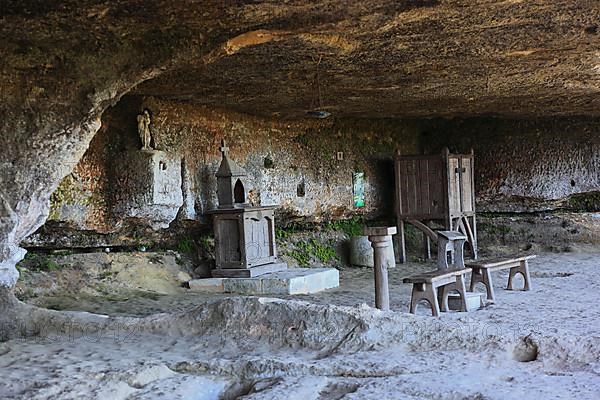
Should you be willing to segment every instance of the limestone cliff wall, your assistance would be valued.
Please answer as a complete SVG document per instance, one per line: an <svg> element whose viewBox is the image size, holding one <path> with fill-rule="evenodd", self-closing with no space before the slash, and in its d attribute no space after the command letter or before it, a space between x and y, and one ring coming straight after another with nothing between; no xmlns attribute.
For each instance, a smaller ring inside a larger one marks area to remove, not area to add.
<svg viewBox="0 0 600 400"><path fill-rule="evenodd" d="M570 206L569 197L588 192L593 196L600 190L600 118L557 118L512 120L493 118L477 118L466 120L432 120L422 132L425 151L437 151L445 145L453 151L467 151L473 147L476 155L476 185L479 209L489 211L509 211L549 209ZM594 209L600 208L600 202L595 201L587 208Z"/></svg>
<svg viewBox="0 0 600 400"><path fill-rule="evenodd" d="M216 182L214 177L220 158L218 149L221 139L227 139L232 155L249 172L249 199L256 204L279 204L280 216L315 221L347 217L357 213L369 216L393 216L393 152L397 147L405 154L436 153L446 146L456 152L465 152L473 148L476 155L476 189L479 209L483 211L515 211L545 209L568 206L569 202L556 202L574 194L599 191L600 187L600 120L591 118L516 120L489 118L416 120L370 119L285 120L262 118L186 103L131 96L124 99L104 115L102 126L82 160L52 196L50 220L66 222L77 228L106 232L117 232L132 215L122 211L140 203L140 195L148 176L134 160L141 146L136 127L136 115L144 108L152 113L151 131L155 148L181 162L181 166L170 166L170 172L178 183L169 190L178 191L184 199L168 212L153 211L153 219L138 215L137 223L166 227L176 219L206 222L205 212L216 207ZM352 173L361 171L366 175L366 207L354 208L352 200ZM523 206L525 200L536 204Z"/></svg>
<svg viewBox="0 0 600 400"><path fill-rule="evenodd" d="M384 121L361 121L309 120L291 121L261 118L182 103L163 101L152 98L126 98L104 115L101 128L84 157L71 174L64 180L52 197L50 220L67 222L78 228L106 232L118 230L131 215L123 212L124 204L136 202L148 177L132 159L141 146L135 121L140 110L149 109L152 115L151 129L154 149L181 159L181 192L185 200L178 218L202 220L205 212L216 207L216 181L214 176L220 161L219 145L222 139L227 140L233 158L249 172L248 198L252 203L265 205L278 204L282 214L291 217L303 217L314 221L347 217L355 213L373 214L390 213L393 199L393 167L389 158L390 150L398 147L409 154L418 150L416 129ZM359 208L354 207L352 193L352 172L365 172L367 206ZM168 225L176 215L165 216L164 224Z"/></svg>

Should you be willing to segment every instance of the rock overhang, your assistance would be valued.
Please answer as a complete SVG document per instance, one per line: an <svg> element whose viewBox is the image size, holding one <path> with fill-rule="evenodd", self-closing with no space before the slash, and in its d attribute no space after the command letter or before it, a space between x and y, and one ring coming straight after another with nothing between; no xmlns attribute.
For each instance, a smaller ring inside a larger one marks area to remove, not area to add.
<svg viewBox="0 0 600 400"><path fill-rule="evenodd" d="M155 77L133 88L133 94L182 100L259 115L280 118L301 118L318 108L338 117L443 117L489 115L512 117L600 115L600 64L598 28L600 5L586 1L558 1L547 4L523 2L457 1L336 1L271 3L258 1L225 6L218 2L210 3L153 1L141 3L130 0L114 2L87 1L80 4L51 7L34 1L10 3L4 10L2 35L7 56L3 68L8 76L11 68L25 68L39 76L29 92L34 98L52 94L54 80L75 83L79 80L97 87L109 73L112 57L118 74L127 74L138 68L162 67ZM133 52L155 53L161 65L151 66L152 58L126 60L128 47ZM86 65L101 53L105 61L98 71Z"/></svg>

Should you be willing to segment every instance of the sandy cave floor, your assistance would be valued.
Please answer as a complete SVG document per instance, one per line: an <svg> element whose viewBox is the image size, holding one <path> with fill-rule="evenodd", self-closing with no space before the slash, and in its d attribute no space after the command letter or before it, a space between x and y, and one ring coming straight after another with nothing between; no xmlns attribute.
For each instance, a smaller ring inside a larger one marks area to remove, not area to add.
<svg viewBox="0 0 600 400"><path fill-rule="evenodd" d="M30 399L75 398L120 399L155 398L215 399L219 398L270 399L520 399L535 396L548 399L600 399L600 278L597 274L600 266L600 253L581 253L544 253L530 263L534 289L528 292L503 290L508 273L495 273L496 303L471 313L444 313L440 319L430 317L428 307L422 306L417 316L407 315L410 287L401 283L403 276L432 266L412 263L390 270L391 313L383 313L368 306L373 303L372 270L349 267L341 271L341 288L314 295L292 297L305 302L230 299L222 295L190 293L177 295L133 298L121 301L94 301L90 298L58 298L61 308L83 310L112 315L147 315L158 312L167 312L158 328L127 331L112 329L97 333L74 330L67 334L0 342L0 398ZM220 304L232 300L254 304L257 320L224 316L214 330L199 335L185 332L199 322L191 310L207 302ZM284 341L273 341L262 320L284 337ZM539 353L533 362L517 362L531 354L535 346ZM349 314L358 325L343 323ZM308 340L309 330L317 338ZM322 348L335 349L324 353Z"/></svg>

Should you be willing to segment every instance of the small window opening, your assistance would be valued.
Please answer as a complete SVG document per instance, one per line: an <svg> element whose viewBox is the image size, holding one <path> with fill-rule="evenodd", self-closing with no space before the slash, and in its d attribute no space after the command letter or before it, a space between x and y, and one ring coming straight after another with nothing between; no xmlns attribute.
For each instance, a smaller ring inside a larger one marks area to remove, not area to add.
<svg viewBox="0 0 600 400"><path fill-rule="evenodd" d="M264 168L271 169L269 168L274 168L274 163L273 159L269 156L266 156L264 159Z"/></svg>
<svg viewBox="0 0 600 400"><path fill-rule="evenodd" d="M245 192L244 187L241 181L238 179L235 184L234 187L234 202L237 203L244 203L245 201Z"/></svg>
<svg viewBox="0 0 600 400"><path fill-rule="evenodd" d="M297 197L305 197L306 190L305 187L305 183L303 179L297 186Z"/></svg>

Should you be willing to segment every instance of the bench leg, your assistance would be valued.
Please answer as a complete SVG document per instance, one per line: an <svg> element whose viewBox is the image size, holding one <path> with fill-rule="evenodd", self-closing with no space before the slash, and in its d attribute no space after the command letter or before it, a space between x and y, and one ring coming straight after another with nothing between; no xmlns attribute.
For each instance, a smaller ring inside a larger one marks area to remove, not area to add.
<svg viewBox="0 0 600 400"><path fill-rule="evenodd" d="M473 292L476 284L480 282L483 282L483 278L482 269L472 268L471 278L469 291Z"/></svg>
<svg viewBox="0 0 600 400"><path fill-rule="evenodd" d="M447 246L449 242L447 238L440 237L437 244L438 248L438 253L437 260L438 270L446 269L449 267L448 262L448 250Z"/></svg>
<svg viewBox="0 0 600 400"><path fill-rule="evenodd" d="M410 313L415 314L417 306L419 301L423 299L427 300L431 306L433 316L438 317L440 313L439 303L437 297L437 291L435 287L431 284L414 284L412 292L410 308Z"/></svg>
<svg viewBox="0 0 600 400"><path fill-rule="evenodd" d="M487 299L491 301L495 301L495 295L493 286L492 282L491 273L489 269L484 269L482 272L482 281L486 287L487 295Z"/></svg>
<svg viewBox="0 0 600 400"><path fill-rule="evenodd" d="M432 285L433 284L429 284L427 285L426 286L425 297L429 302L431 306L432 311L432 315L435 317L439 317L440 313L440 308L437 296L437 288Z"/></svg>
<svg viewBox="0 0 600 400"><path fill-rule="evenodd" d="M517 273L521 273L523 277L524 281L524 288L523 290L527 291L531 290L531 280L529 272L528 264L528 260L523 260L518 267L514 267L510 268L509 278L508 281L507 290L515 290L513 286L513 280Z"/></svg>
<svg viewBox="0 0 600 400"><path fill-rule="evenodd" d="M472 268L472 272L469 291L473 292L477 283L482 282L486 287L487 298L490 302L495 300L495 295L494 290L492 284L491 272L487 269Z"/></svg>
<svg viewBox="0 0 600 400"><path fill-rule="evenodd" d="M451 310L449 308L448 301L449 295L451 291L455 290L459 293L461 302L461 307L460 311L465 312L467 311L466 300L466 285L464 275L460 275L456 277L456 282L446 285L442 287L441 300L441 311L447 312Z"/></svg>
<svg viewBox="0 0 600 400"><path fill-rule="evenodd" d="M454 263L454 267L456 268L460 268L464 269L465 268L464 259L464 250L465 240L461 239L458 239L454 241L454 257L455 255Z"/></svg>
<svg viewBox="0 0 600 400"><path fill-rule="evenodd" d="M524 281L524 290L527 291L531 290L531 280L528 263L528 260L523 260L525 261L521 261L521 267L524 272L523 271Z"/></svg>
<svg viewBox="0 0 600 400"><path fill-rule="evenodd" d="M413 314L415 314L418 302L422 297L421 293L425 290L424 289L421 284L413 284L411 299L410 308L409 312Z"/></svg>
<svg viewBox="0 0 600 400"><path fill-rule="evenodd" d="M444 312L448 312L449 310L448 300L450 291L454 289L455 284L448 284L441 287L441 293L439 297L441 311Z"/></svg>
<svg viewBox="0 0 600 400"><path fill-rule="evenodd" d="M467 311L466 298L466 285L464 275L460 275L458 276L457 277L456 283L457 289L455 289L459 292L461 300L461 309L462 313Z"/></svg>

